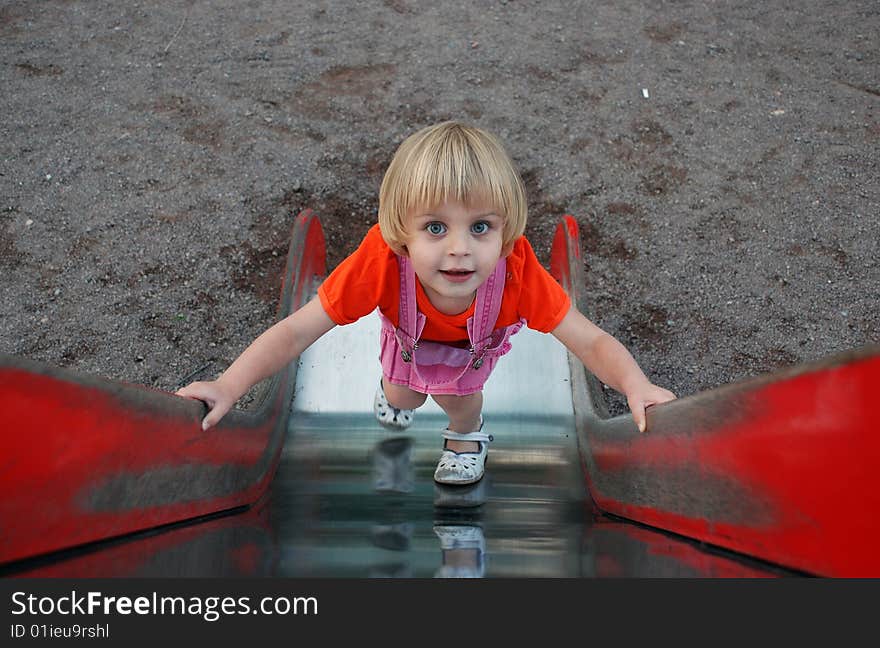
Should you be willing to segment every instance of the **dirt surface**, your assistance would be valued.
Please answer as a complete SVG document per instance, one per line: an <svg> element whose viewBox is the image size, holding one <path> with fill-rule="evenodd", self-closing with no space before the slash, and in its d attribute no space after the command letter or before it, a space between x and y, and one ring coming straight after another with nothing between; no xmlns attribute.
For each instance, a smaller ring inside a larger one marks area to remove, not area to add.
<svg viewBox="0 0 880 648"><path fill-rule="evenodd" d="M880 8L875 0L784 3L668 1L418 3L413 1L292 3L284 1L130 2L48 0L0 3L0 301L0 352L165 390L221 372L273 319L293 216L307 206L319 212L328 237L330 268L352 250L375 219L380 178L397 144L414 129L452 117L490 129L504 141L527 182L531 210L528 234L542 261L548 262L552 232L561 214L574 214L582 229L591 318L627 345L652 379L682 395L880 341L880 188L877 164Z"/></svg>

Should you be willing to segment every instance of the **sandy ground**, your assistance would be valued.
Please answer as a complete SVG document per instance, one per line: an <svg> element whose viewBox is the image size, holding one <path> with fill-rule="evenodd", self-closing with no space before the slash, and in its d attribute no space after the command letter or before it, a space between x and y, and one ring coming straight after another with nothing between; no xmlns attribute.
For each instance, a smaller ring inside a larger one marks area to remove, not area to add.
<svg viewBox="0 0 880 648"><path fill-rule="evenodd" d="M395 147L414 129L452 117L490 129L502 138L526 180L531 208L528 234L540 258L547 263L553 229L561 214L572 213L582 228L591 318L627 345L652 379L683 395L880 341L880 193L877 168L880 7L874 0L839 2L525 2L289 2L285 1L137 2L0 2L0 352L164 390L221 372L273 319L292 219L304 207L318 211L327 232L331 268L349 253L376 218L378 183Z"/></svg>

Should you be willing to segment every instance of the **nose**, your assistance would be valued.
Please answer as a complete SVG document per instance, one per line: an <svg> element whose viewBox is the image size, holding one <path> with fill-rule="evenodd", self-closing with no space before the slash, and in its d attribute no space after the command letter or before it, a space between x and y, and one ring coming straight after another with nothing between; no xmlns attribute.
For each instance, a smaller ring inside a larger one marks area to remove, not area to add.
<svg viewBox="0 0 880 648"><path fill-rule="evenodd" d="M448 254L452 256L467 256L470 252L470 239L468 233L457 228L450 230L446 238Z"/></svg>

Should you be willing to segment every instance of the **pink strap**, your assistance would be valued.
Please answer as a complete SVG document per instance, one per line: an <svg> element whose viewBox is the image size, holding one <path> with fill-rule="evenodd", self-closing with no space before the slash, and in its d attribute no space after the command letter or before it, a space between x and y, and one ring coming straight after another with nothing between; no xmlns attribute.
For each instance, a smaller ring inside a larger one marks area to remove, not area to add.
<svg viewBox="0 0 880 648"><path fill-rule="evenodd" d="M506 275L506 259L502 257L497 264L493 272L478 289L474 314L467 322L468 333L472 348L479 356L494 332L501 306Z"/></svg>
<svg viewBox="0 0 880 648"><path fill-rule="evenodd" d="M400 292L399 301L398 324L395 334L402 350L406 362L410 361L412 353L417 346L426 321L424 315L418 312L415 283L416 277L413 269L407 257L397 255L400 277Z"/></svg>

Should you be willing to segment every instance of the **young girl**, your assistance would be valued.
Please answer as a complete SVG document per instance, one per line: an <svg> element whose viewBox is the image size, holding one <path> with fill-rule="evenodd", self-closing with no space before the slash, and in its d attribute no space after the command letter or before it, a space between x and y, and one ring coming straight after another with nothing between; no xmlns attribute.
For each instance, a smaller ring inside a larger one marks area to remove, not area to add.
<svg viewBox="0 0 880 648"><path fill-rule="evenodd" d="M522 181L500 143L487 132L455 122L444 122L414 133L399 146L380 187L378 223L367 234L357 250L329 275L313 300L260 335L216 381L191 383L176 394L201 400L211 407L202 424L204 430L215 424L253 384L279 371L335 325L349 324L379 308L382 324L380 351L382 375L373 406L377 420L387 427L403 429L412 422L412 413L430 395L450 418L434 479L443 484L470 484L482 479L491 435L484 431L482 416L482 388L500 357L511 349L509 338L524 325L555 336L603 382L625 395L639 431L646 431L645 407L676 398L672 393L650 382L625 347L572 307L568 296L538 261L525 236L526 202Z"/></svg>

